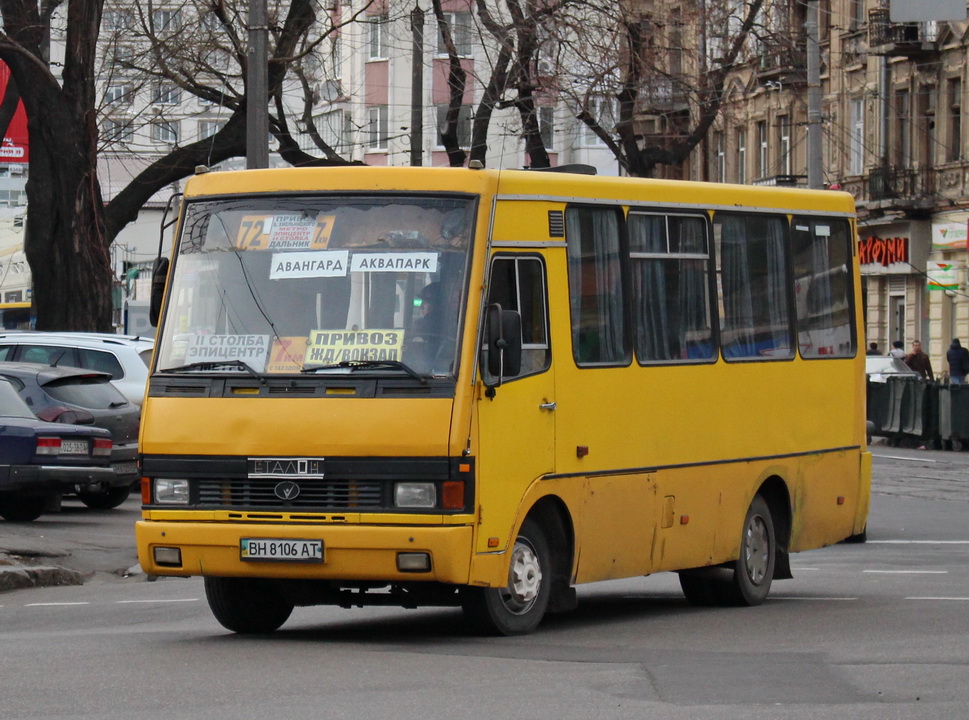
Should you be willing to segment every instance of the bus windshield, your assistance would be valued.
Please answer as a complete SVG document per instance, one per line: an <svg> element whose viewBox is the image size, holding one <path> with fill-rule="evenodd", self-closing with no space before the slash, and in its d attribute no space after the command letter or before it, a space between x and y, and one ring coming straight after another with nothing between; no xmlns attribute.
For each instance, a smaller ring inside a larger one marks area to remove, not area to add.
<svg viewBox="0 0 969 720"><path fill-rule="evenodd" d="M158 370L200 370L267 374L352 372L366 369L387 374L402 370L414 377L454 375L473 224L474 199L466 196L259 196L188 202L171 277L165 323L160 330Z"/></svg>

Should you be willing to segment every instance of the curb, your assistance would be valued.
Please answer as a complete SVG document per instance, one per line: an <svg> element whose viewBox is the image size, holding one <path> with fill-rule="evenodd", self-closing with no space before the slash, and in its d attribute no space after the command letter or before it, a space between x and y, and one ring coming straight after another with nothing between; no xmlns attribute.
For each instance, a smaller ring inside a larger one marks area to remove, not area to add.
<svg viewBox="0 0 969 720"><path fill-rule="evenodd" d="M55 566L0 566L0 591L37 587L65 585L83 585L83 575L77 571Z"/></svg>

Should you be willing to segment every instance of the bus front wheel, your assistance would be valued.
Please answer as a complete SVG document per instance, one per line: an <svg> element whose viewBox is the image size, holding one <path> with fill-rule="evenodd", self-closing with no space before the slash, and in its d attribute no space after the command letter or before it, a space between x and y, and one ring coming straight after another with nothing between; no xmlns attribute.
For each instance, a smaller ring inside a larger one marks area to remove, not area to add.
<svg viewBox="0 0 969 720"><path fill-rule="evenodd" d="M532 632L540 623L548 606L552 573L550 554L546 537L538 523L526 518L513 547L507 587L501 588L487 588L467 587L462 590L462 608L467 619L480 631L496 635L520 635Z"/></svg>
<svg viewBox="0 0 969 720"><path fill-rule="evenodd" d="M727 577L719 577L719 571L713 569L679 573L680 584L686 598L691 604L705 606L754 606L765 602L771 586L776 559L776 536L770 508L762 496L757 495L751 504L744 519L739 558L731 564Z"/></svg>
<svg viewBox="0 0 969 720"><path fill-rule="evenodd" d="M227 629L240 634L259 634L270 633L276 630L288 619L294 608L293 604L285 600L271 582L259 579L242 578L205 577L204 582L206 596L209 606L218 622Z"/></svg>

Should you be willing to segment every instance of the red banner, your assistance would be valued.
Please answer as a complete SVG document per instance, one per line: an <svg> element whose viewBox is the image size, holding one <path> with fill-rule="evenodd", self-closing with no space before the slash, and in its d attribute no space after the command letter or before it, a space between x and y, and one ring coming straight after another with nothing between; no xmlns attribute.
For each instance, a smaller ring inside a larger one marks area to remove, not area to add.
<svg viewBox="0 0 969 720"><path fill-rule="evenodd" d="M3 138L2 145L0 145L0 163L27 163L29 158L29 146L27 117L23 102L20 101ZM4 95L11 75L9 67L0 60L0 99Z"/></svg>

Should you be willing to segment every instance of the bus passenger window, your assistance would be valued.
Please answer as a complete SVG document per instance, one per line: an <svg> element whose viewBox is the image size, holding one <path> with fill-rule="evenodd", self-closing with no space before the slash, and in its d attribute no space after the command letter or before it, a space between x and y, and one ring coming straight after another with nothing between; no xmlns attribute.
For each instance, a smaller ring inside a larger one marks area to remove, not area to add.
<svg viewBox="0 0 969 720"><path fill-rule="evenodd" d="M636 354L639 363L690 360L712 360L715 356L708 274L709 266L709 253L705 221L703 217L657 215L631 212L628 219Z"/></svg>
<svg viewBox="0 0 969 720"><path fill-rule="evenodd" d="M853 291L850 273L851 240L849 223L844 219L794 217L792 224L792 257L793 261L799 349L804 358L853 357L855 353L852 295Z"/></svg>
<svg viewBox="0 0 969 720"><path fill-rule="evenodd" d="M787 220L776 216L718 214L714 220L715 239L718 249L718 263L720 299L721 346L724 359L787 359L793 357L793 344L791 338L791 314L789 308L790 287L787 278L786 238Z"/></svg>
<svg viewBox="0 0 969 720"><path fill-rule="evenodd" d="M503 309L519 311L522 321L522 364L520 377L541 372L547 369L550 363L550 348L548 337L547 298L544 268L541 258L528 256L522 257L498 256L492 262L489 298L488 304L500 304Z"/></svg>
<svg viewBox="0 0 969 720"><path fill-rule="evenodd" d="M628 364L631 354L626 339L620 251L621 253L620 213L612 209L573 207L566 210L566 227L573 351L576 364Z"/></svg>

